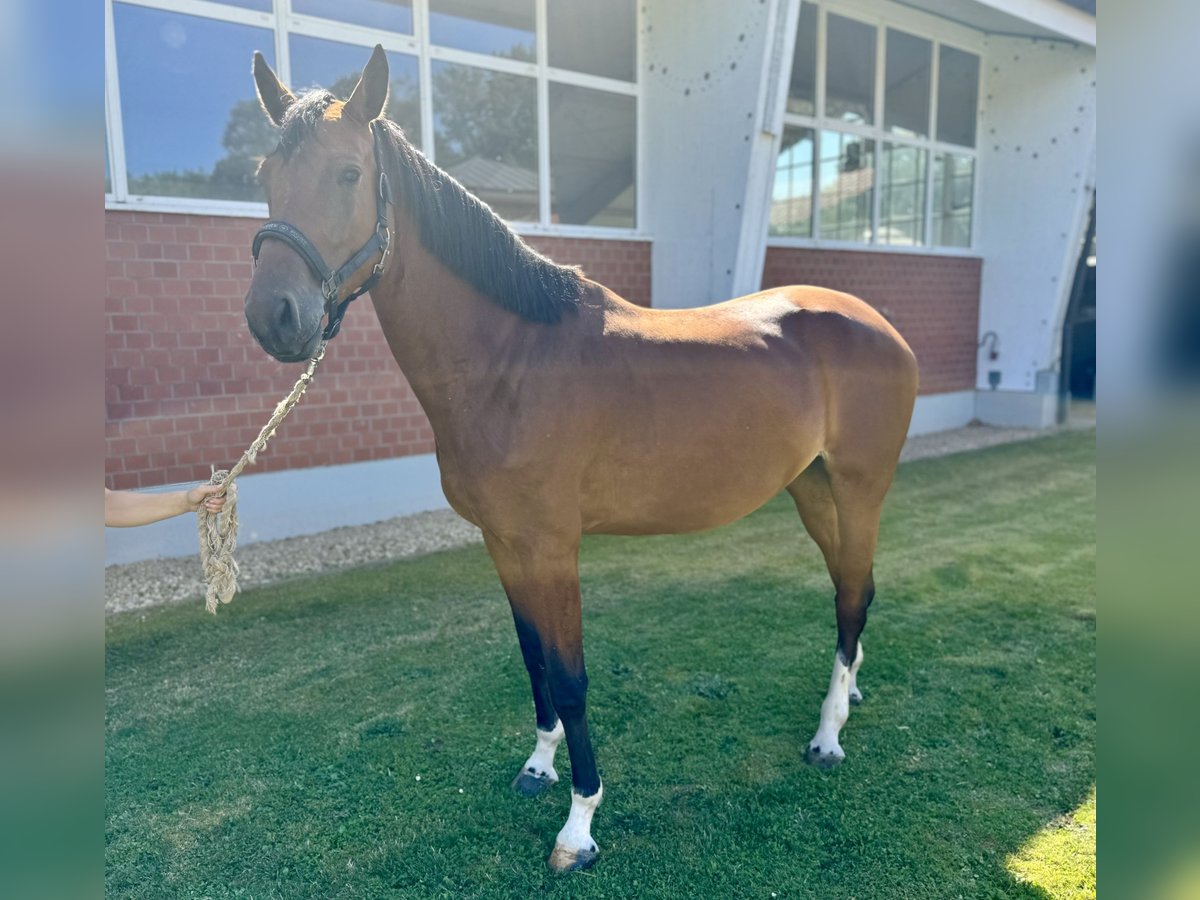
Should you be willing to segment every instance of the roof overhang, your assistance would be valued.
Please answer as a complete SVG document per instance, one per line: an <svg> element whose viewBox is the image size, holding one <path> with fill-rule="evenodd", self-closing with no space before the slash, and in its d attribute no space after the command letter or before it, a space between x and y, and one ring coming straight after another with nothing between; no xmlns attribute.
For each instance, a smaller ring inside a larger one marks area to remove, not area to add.
<svg viewBox="0 0 1200 900"><path fill-rule="evenodd" d="M1096 47L1096 21L1094 13L1086 11L1094 8L1094 3L1086 0L951 0L900 0L903 4L990 34L1070 41L1092 47Z"/></svg>

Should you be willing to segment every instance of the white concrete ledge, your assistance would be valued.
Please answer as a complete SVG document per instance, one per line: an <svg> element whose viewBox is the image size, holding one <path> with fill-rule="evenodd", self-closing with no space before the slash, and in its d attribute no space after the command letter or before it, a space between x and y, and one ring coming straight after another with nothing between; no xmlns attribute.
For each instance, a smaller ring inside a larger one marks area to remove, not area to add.
<svg viewBox="0 0 1200 900"><path fill-rule="evenodd" d="M343 526L361 525L421 511L448 508L434 454L241 476L238 480L240 540L242 544L320 532ZM187 515L140 528L105 528L106 565L197 554L198 544L195 516ZM180 489L180 484L162 487L162 491Z"/></svg>
<svg viewBox="0 0 1200 900"><path fill-rule="evenodd" d="M980 390L976 392L975 415L980 421L991 425L1015 427L1044 428L1054 425L1057 419L1058 397L1056 392L1029 391Z"/></svg>
<svg viewBox="0 0 1200 900"><path fill-rule="evenodd" d="M918 396L908 434L912 436L948 430L964 426L975 417L975 390L968 390L952 393Z"/></svg>

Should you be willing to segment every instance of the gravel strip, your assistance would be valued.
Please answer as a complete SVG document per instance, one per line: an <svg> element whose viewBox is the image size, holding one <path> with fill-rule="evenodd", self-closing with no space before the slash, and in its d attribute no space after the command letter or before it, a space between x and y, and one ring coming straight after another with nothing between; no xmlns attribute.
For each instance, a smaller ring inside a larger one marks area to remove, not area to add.
<svg viewBox="0 0 1200 900"><path fill-rule="evenodd" d="M481 532L449 509L424 512L359 526L337 528L317 534L248 544L237 549L240 588L246 589L292 577L392 561L461 546L482 543ZM105 567L105 614L109 614L186 600L203 601L202 570L196 555L185 557L153 560ZM1042 436L1061 429L1039 430L978 425L910 438L901 455L901 461L948 455ZM1083 418L1063 428L1094 428L1094 419Z"/></svg>

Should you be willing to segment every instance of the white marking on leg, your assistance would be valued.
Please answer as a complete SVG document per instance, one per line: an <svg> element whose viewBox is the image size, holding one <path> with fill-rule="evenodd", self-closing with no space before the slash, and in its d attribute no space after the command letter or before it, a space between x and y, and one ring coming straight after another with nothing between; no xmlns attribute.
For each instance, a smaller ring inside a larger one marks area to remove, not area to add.
<svg viewBox="0 0 1200 900"><path fill-rule="evenodd" d="M839 733L847 720L849 712L849 686L850 676L849 669L842 660L841 655L836 651L829 689L822 705L819 729L809 745L809 750L823 757L831 756L840 761L845 755L838 741Z"/></svg>
<svg viewBox="0 0 1200 900"><path fill-rule="evenodd" d="M551 863L562 869L583 855L592 855L598 852L598 848L591 836L590 829L593 816L602 799L603 789L602 784L594 795L585 797L573 790L571 809L567 820L557 837Z"/></svg>
<svg viewBox="0 0 1200 900"><path fill-rule="evenodd" d="M536 730L537 738L536 748L524 765L522 771L553 783L558 781L559 777L553 765L557 747L564 737L564 729L560 719L551 731Z"/></svg>
<svg viewBox="0 0 1200 900"><path fill-rule="evenodd" d="M861 703L863 699L862 692L857 688L856 678L859 668L862 663L864 654L861 638L858 642L858 647L855 660L850 669L849 676L849 688L848 693L850 702Z"/></svg>

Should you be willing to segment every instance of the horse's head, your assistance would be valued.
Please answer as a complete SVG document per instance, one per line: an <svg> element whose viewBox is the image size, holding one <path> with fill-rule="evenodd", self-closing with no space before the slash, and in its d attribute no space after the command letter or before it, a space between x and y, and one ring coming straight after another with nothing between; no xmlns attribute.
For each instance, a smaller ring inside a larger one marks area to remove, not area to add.
<svg viewBox="0 0 1200 900"><path fill-rule="evenodd" d="M258 96L269 119L281 129L279 146L260 166L259 178L266 194L271 220L255 237L256 268L244 303L248 326L260 345L274 357L287 363L304 359L313 354L324 332L335 331L342 304L380 272L390 246L386 182L382 182L371 122L381 115L388 94L388 63L383 49L377 46L350 98L343 102L320 90L295 97L280 81L260 53L255 55L253 68ZM323 327L325 314L331 315L331 328Z"/></svg>

